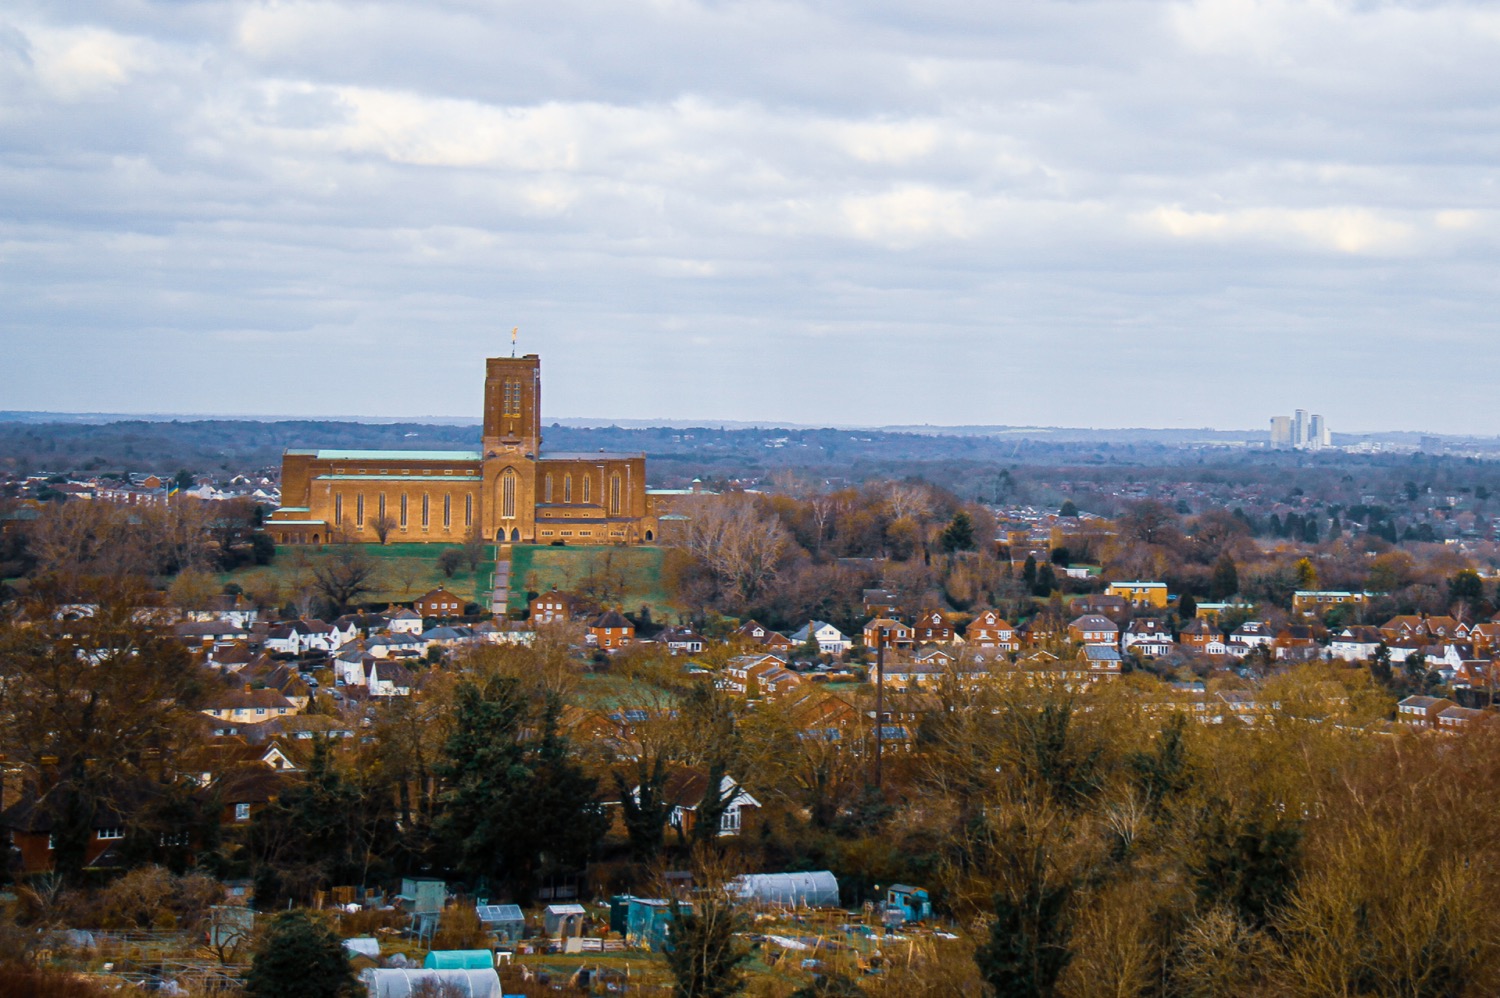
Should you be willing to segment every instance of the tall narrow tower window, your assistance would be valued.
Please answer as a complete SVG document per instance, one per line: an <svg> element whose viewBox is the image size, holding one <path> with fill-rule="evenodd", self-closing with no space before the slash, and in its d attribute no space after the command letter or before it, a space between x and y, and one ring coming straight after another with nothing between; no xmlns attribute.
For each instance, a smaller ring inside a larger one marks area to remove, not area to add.
<svg viewBox="0 0 1500 998"><path fill-rule="evenodd" d="M521 384L518 380L508 379L503 384L503 414L509 416L521 416Z"/></svg>
<svg viewBox="0 0 1500 998"><path fill-rule="evenodd" d="M621 478L619 474L614 474L611 479L610 486L610 497L609 502L610 514L616 516L620 514L621 510Z"/></svg>
<svg viewBox="0 0 1500 998"><path fill-rule="evenodd" d="M516 515L516 502L517 476L513 469L506 469L502 476L502 509L501 516L505 519L513 519Z"/></svg>

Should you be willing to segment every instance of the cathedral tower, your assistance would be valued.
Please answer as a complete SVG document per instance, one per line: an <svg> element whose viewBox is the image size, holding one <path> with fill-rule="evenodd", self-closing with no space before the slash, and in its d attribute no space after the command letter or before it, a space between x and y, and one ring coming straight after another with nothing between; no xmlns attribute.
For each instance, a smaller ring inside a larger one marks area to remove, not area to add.
<svg viewBox="0 0 1500 998"><path fill-rule="evenodd" d="M482 453L483 534L491 540L530 541L535 537L536 466L540 448L540 365L538 355L530 354L520 358L488 358L486 369Z"/></svg>

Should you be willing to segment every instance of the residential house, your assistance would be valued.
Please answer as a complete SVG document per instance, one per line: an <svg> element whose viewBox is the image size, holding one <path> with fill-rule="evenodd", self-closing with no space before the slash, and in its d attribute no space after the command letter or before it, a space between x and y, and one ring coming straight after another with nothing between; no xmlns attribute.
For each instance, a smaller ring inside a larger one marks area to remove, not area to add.
<svg viewBox="0 0 1500 998"><path fill-rule="evenodd" d="M770 652L789 651L792 647L792 642L786 636L767 627L752 619L747 621L731 635L730 641L760 646Z"/></svg>
<svg viewBox="0 0 1500 998"><path fill-rule="evenodd" d="M1367 600L1367 594L1345 591L1297 591L1293 593L1292 606L1293 613L1305 616L1319 616L1336 607L1345 605L1358 607L1364 605Z"/></svg>
<svg viewBox="0 0 1500 998"><path fill-rule="evenodd" d="M831 624L821 621L813 620L788 636L793 648L797 648L807 643L810 634L818 646L821 653L833 655L841 655L851 647L852 641Z"/></svg>
<svg viewBox="0 0 1500 998"><path fill-rule="evenodd" d="M245 722L263 721L269 717L296 713L296 706L285 696L276 690L265 688L255 689L248 683L231 685L217 684L204 697L201 712L212 718L224 721Z"/></svg>
<svg viewBox="0 0 1500 998"><path fill-rule="evenodd" d="M1450 706L1440 711L1437 716L1437 730L1452 733L1456 733L1476 727L1495 715L1492 712L1459 706Z"/></svg>
<svg viewBox="0 0 1500 998"><path fill-rule="evenodd" d="M1385 640L1381 630L1372 626L1356 625L1344 628L1333 635L1327 650L1329 658L1352 663L1366 661L1374 657L1379 647Z"/></svg>
<svg viewBox="0 0 1500 998"><path fill-rule="evenodd" d="M1148 581L1123 581L1109 583L1105 594L1121 598L1134 607L1152 607L1166 609L1169 599L1168 589L1165 583Z"/></svg>
<svg viewBox="0 0 1500 998"><path fill-rule="evenodd" d="M704 650L705 644L703 638L688 626L667 627L656 636L655 641L665 647L670 655L699 654Z"/></svg>
<svg viewBox="0 0 1500 998"><path fill-rule="evenodd" d="M372 657L379 659L402 659L419 658L426 654L428 644L420 635L400 632L373 635L365 643L365 648Z"/></svg>
<svg viewBox="0 0 1500 998"><path fill-rule="evenodd" d="M1070 640L1084 644L1101 644L1116 645L1118 642L1120 630L1115 622L1101 615L1082 615L1068 624L1067 633Z"/></svg>
<svg viewBox="0 0 1500 998"><path fill-rule="evenodd" d="M184 613L185 620L197 622L225 622L247 629L259 619L259 610L242 596L226 594L214 597L201 609L189 610Z"/></svg>
<svg viewBox="0 0 1500 998"><path fill-rule="evenodd" d="M1321 657L1321 648L1318 643L1316 633L1311 627L1304 625L1288 625L1277 634L1273 642L1274 657L1278 661L1300 662L1311 661Z"/></svg>
<svg viewBox="0 0 1500 998"><path fill-rule="evenodd" d="M967 645L978 650L994 650L1006 652L1015 652L1020 650L1020 643L1015 628L996 611L991 608L979 612L965 629L964 638Z"/></svg>
<svg viewBox="0 0 1500 998"><path fill-rule="evenodd" d="M708 795L709 785L708 773L700 769L680 768L668 773L662 788L662 799L672 807L667 823L684 836L690 836L696 824L698 811ZM719 821L718 837L738 836L745 827L747 817L760 809L761 804L732 777L725 775L721 779L717 797L726 803ZM632 793L638 796L640 787L636 787Z"/></svg>
<svg viewBox="0 0 1500 998"><path fill-rule="evenodd" d="M590 621L588 625L588 640L590 644L609 652L614 652L628 645L634 640L635 626L617 610L609 610Z"/></svg>
<svg viewBox="0 0 1500 998"><path fill-rule="evenodd" d="M882 617L873 619L865 624L863 630L863 644L868 648L874 649L882 646L899 649L911 649L913 642L913 629L895 619Z"/></svg>
<svg viewBox="0 0 1500 998"><path fill-rule="evenodd" d="M1198 654L1213 655L1221 655L1226 653L1220 630L1207 618L1195 617L1182 628L1178 639L1184 649Z"/></svg>
<svg viewBox="0 0 1500 998"><path fill-rule="evenodd" d="M415 635L420 634L425 626L422 615L408 608L399 608L390 613L386 628L390 633Z"/></svg>
<svg viewBox="0 0 1500 998"><path fill-rule="evenodd" d="M867 615L879 617L888 617L896 615L900 608L900 601L899 594L891 590L882 588L875 588L862 590L862 604Z"/></svg>
<svg viewBox="0 0 1500 998"><path fill-rule="evenodd" d="M733 657L726 663L720 683L723 688L753 698L763 697L776 698L802 683L802 678L788 669L786 659L774 654L752 654Z"/></svg>
<svg viewBox="0 0 1500 998"><path fill-rule="evenodd" d="M951 643L954 638L954 631L946 614L937 609L927 609L918 614L912 629L914 641L921 643Z"/></svg>
<svg viewBox="0 0 1500 998"><path fill-rule="evenodd" d="M536 626L566 623L578 615L583 615L583 601L571 593L559 591L554 587L547 592L538 595L529 601L529 620Z"/></svg>
<svg viewBox="0 0 1500 998"><path fill-rule="evenodd" d="M448 591L441 585L413 601L412 609L425 618L449 618L463 615L465 602L462 598Z"/></svg>
<svg viewBox="0 0 1500 998"><path fill-rule="evenodd" d="M1438 715L1448 708L1458 706L1453 701L1446 698L1423 696L1410 696L1398 702L1396 720L1398 724L1413 730L1436 730Z"/></svg>
<svg viewBox="0 0 1500 998"><path fill-rule="evenodd" d="M1170 631L1161 620L1154 618L1137 618L1132 620L1121 635L1121 650L1134 650L1136 654L1148 657L1163 657L1172 653L1177 647Z"/></svg>
<svg viewBox="0 0 1500 998"><path fill-rule="evenodd" d="M1231 635L1231 642L1236 642L1252 648L1263 646L1272 646L1277 636L1266 622L1251 620L1243 623L1234 630Z"/></svg>

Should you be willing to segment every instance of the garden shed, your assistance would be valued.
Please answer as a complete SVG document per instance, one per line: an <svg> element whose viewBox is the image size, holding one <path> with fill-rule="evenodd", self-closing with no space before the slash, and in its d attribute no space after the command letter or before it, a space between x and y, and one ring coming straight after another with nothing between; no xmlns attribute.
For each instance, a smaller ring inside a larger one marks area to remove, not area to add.
<svg viewBox="0 0 1500 998"><path fill-rule="evenodd" d="M657 951L663 951L670 944L672 919L672 902L662 899L633 898L629 899L626 936L628 944L640 948ZM689 903L681 903L681 909L691 912L693 906Z"/></svg>
<svg viewBox="0 0 1500 998"><path fill-rule="evenodd" d="M409 998L415 989L424 988L423 982L432 982L425 986L429 993L434 989L443 989L440 993L455 992L464 998L503 998L498 975L494 968L484 970L470 969L436 970L432 969L368 969L361 976L367 988L370 998Z"/></svg>
<svg viewBox="0 0 1500 998"><path fill-rule="evenodd" d="M583 935L583 922L587 917L587 911L582 905L574 903L547 905L544 914L544 931L547 936L565 938Z"/></svg>
<svg viewBox="0 0 1500 998"><path fill-rule="evenodd" d="M493 954L489 950L475 949L471 950L435 950L428 953L423 964L423 969L449 970L493 968L495 963Z"/></svg>
<svg viewBox="0 0 1500 998"><path fill-rule="evenodd" d="M519 905L508 905L478 905L476 911L485 930L493 933L500 944L505 945L513 944L525 936L525 922L523 913Z"/></svg>
<svg viewBox="0 0 1500 998"><path fill-rule="evenodd" d="M773 906L826 908L839 906L840 901L838 881L832 872L824 870L792 873L752 874L739 876L730 882L728 891L739 900L751 904Z"/></svg>

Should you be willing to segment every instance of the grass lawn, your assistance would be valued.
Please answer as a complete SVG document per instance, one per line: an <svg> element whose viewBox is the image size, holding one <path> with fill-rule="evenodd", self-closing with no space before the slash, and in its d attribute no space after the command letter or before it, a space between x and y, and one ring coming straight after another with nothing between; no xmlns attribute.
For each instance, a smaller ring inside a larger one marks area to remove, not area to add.
<svg viewBox="0 0 1500 998"><path fill-rule="evenodd" d="M371 544L362 546L380 564L381 570L376 590L362 599L369 602L407 602L441 585L465 599L483 604L488 598L495 553L494 545L488 546L476 573L462 567L449 579L436 564L443 552L458 545L436 544ZM221 576L221 580L246 585L246 580L258 574L268 575L286 590L320 558L326 556L326 551L304 546L279 546L271 566L251 566Z"/></svg>
<svg viewBox="0 0 1500 998"><path fill-rule="evenodd" d="M663 551L655 547L583 546L544 546L516 545L511 548L511 609L525 609L527 589L542 592L554 587L570 591L591 575L606 574L615 577L622 586L625 595L620 601L626 610L633 611L643 604L650 605L655 620L667 620L672 612L661 579Z"/></svg>

